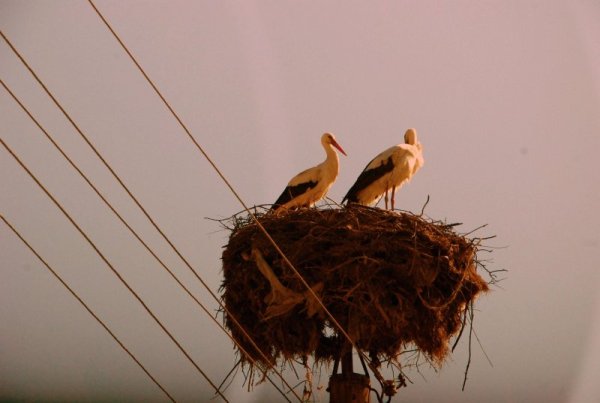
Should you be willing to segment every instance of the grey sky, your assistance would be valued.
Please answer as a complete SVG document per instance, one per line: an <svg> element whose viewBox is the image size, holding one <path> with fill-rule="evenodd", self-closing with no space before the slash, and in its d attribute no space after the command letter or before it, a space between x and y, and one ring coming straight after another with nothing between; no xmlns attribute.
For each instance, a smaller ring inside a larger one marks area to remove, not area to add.
<svg viewBox="0 0 600 403"><path fill-rule="evenodd" d="M425 370L425 378L411 372L414 383L401 391L396 401L427 402L597 402L600 388L595 378L600 371L599 220L600 76L600 4L594 1L476 1L320 2L97 1L98 5L200 142L249 205L273 202L291 176L325 158L318 139L325 130L334 133L349 156L340 158L340 175L328 195L338 202L367 162L380 151L401 141L406 127L417 127L427 164L396 197L399 207L418 212L430 194L426 213L433 218L464 222L464 231L489 223L478 235L498 235L490 268L510 270L503 284L477 302L476 331L494 365L492 369L476 343L466 392L460 391L467 350L465 340L440 374ZM85 1L0 1L0 29L7 35L181 251L216 291L221 281L220 254L228 234L204 217L221 218L242 208L194 147ZM0 399L99 401L103 399L163 401L161 393L4 225L0 225ZM3 89L0 96L0 135L37 174L217 383L236 361L231 344L124 229ZM179 401L206 400L207 385L5 150L0 150L0 210L115 331ZM122 213L204 303L215 309L206 292L172 253L3 42L0 42L0 76ZM264 401L273 388L262 385L247 394L238 375L227 396L233 401Z"/></svg>

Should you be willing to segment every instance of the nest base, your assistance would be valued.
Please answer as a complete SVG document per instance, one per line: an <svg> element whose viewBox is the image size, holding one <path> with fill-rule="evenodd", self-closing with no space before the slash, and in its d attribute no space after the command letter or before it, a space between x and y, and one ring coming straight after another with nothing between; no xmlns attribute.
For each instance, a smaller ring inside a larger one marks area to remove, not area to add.
<svg viewBox="0 0 600 403"><path fill-rule="evenodd" d="M449 352L449 339L458 333L465 321L466 309L479 294L488 290L488 285L477 272L477 257L478 239L470 239L454 232L454 226L404 212L394 212L361 206L337 209L304 209L276 214L258 214L258 219L338 322L343 324L358 349L368 354L372 364L378 365L381 361L398 362L400 354L408 348L416 348L434 364L440 364ZM303 284L249 216L234 217L229 241L223 253L223 299L228 310L240 322L269 361L260 354L225 314L225 321L236 340L253 358L241 357L244 363L256 362L270 366L278 360L304 359L312 354L317 362L331 362L339 357L343 339Z"/></svg>

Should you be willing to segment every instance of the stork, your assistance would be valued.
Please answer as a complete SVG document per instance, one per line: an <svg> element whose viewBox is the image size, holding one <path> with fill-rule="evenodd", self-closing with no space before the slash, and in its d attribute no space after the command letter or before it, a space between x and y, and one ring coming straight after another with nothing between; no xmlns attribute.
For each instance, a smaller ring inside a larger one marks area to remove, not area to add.
<svg viewBox="0 0 600 403"><path fill-rule="evenodd" d="M395 199L395 189L408 182L411 178L424 164L421 144L418 140L416 130L411 128L406 131L404 136L405 144L399 144L391 147L381 153L368 163L346 195L342 202L356 203L368 206L385 194L385 207L388 208L388 193L391 189L391 208L394 209Z"/></svg>
<svg viewBox="0 0 600 403"><path fill-rule="evenodd" d="M341 146L337 143L333 134L329 133L324 133L321 138L321 143L326 153L326 157L325 161L318 165L302 172L295 176L291 179L282 193L272 207L272 210L296 208L297 207L310 207L325 196L327 192L337 177L339 169L339 161L337 153L333 147L337 148L342 154L346 155Z"/></svg>

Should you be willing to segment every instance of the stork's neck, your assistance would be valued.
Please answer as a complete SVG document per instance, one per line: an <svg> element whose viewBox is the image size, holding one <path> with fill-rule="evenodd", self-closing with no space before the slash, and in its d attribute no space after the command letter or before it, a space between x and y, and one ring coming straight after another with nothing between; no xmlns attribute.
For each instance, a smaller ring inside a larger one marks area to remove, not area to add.
<svg viewBox="0 0 600 403"><path fill-rule="evenodd" d="M337 152L331 144L324 144L323 146L325 150L326 154L326 160L322 163L328 168L325 170L333 174L333 177L337 177L339 166L339 158Z"/></svg>

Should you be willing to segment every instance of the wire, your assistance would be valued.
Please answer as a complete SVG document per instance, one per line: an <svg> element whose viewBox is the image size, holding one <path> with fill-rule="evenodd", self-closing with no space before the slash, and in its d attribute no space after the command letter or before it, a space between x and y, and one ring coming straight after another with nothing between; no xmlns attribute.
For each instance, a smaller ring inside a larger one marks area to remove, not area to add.
<svg viewBox="0 0 600 403"><path fill-rule="evenodd" d="M245 210L274 247L287 265L292 269L293 273L297 276L313 298L317 301L325 313L330 319L334 325L357 351L360 354L364 356L374 373L375 369L371 364L367 357L357 347L355 343L347 332L335 318L327 308L322 301L283 252L275 241L266 230L257 218L251 211L243 200L214 162L196 140L183 122L135 58L102 14L95 5L92 0L88 0L88 2L130 58L176 120L188 136L198 150L205 158L213 168Z"/></svg>
<svg viewBox="0 0 600 403"><path fill-rule="evenodd" d="M107 206L117 217L121 222L134 236L156 260L171 276L179 285L211 319L237 346L240 350L253 364L255 361L252 357L220 323L215 318L209 311L191 292L153 251L147 244L116 210L112 205L89 179L56 142L53 138L4 82L0 78L0 83L22 109L44 134L46 137L94 191ZM287 397L269 377L265 372L265 375L271 384L287 399ZM279 372L275 371L282 379L283 380L282 376Z"/></svg>
<svg viewBox="0 0 600 403"><path fill-rule="evenodd" d="M85 239L110 269L143 307L154 320L169 337L195 368L226 402L229 402L212 381L162 323L155 315L141 298L126 281L108 260L89 237L56 199L43 185L38 179L18 157L10 147L0 137L0 142L4 147L29 175L54 203L71 223Z"/></svg>
<svg viewBox="0 0 600 403"><path fill-rule="evenodd" d="M117 181L163 238L200 282L219 305L228 315L228 316L240 330L260 355L264 358L265 362L270 363L269 359L239 322L222 303L220 300L201 277L170 240L142 205L91 142L88 138L45 85L12 43L8 39L0 30L0 35L19 59L25 66L55 104L75 129ZM283 377L281 377L284 383L301 402L302 400L295 391ZM275 368L272 364L270 368Z"/></svg>
<svg viewBox="0 0 600 403"><path fill-rule="evenodd" d="M192 135L189 130L176 113L153 82L148 76L140 65L104 17L95 6L92 0L88 1L131 59L163 102L186 133L196 147L210 164L243 207L249 214L288 265L299 278L305 287L309 290L312 295L319 303L326 313L337 327L341 330L344 335L353 346L356 346L349 336L331 314L316 294L290 261L277 244L251 211L243 200L224 175Z"/></svg>
<svg viewBox="0 0 600 403"><path fill-rule="evenodd" d="M176 402L175 400L167 391L151 374L144 366L110 329L79 296L60 276L26 240L8 220L0 213L0 217L4 222L13 232L30 250L43 264L52 274L71 294L88 312L109 334L119 345L136 363L148 376L164 393L172 402Z"/></svg>

